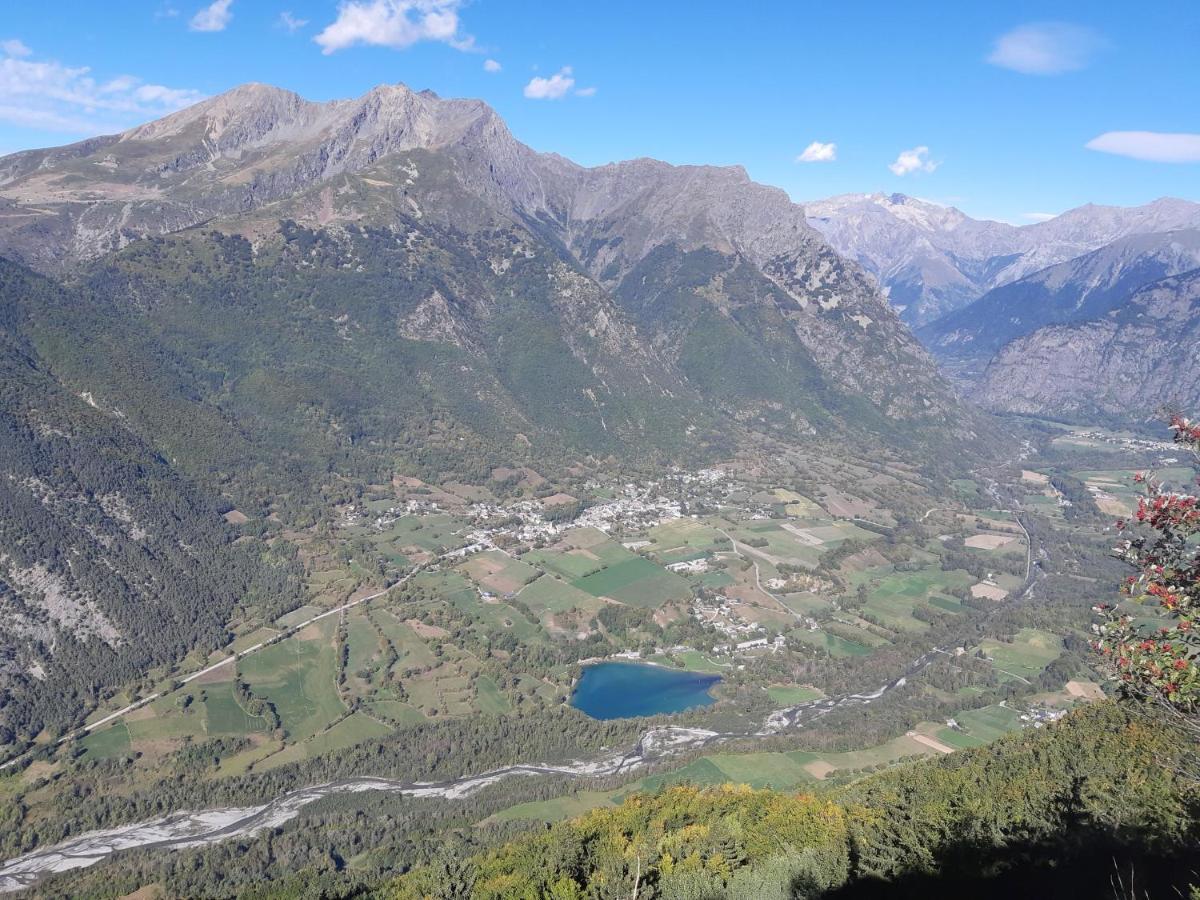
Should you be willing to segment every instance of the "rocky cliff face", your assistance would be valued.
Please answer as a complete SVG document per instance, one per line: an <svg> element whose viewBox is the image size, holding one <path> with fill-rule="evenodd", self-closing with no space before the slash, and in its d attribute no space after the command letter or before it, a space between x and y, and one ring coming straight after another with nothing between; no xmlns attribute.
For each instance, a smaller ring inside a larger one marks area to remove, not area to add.
<svg viewBox="0 0 1200 900"><path fill-rule="evenodd" d="M968 381L979 374L990 360L1006 344L1047 325L1089 321L1101 317L1126 303L1134 292L1153 281L1200 267L1200 229L1153 234L1141 234L1122 238L1098 250L1048 268L992 290L973 303L918 330L918 335L949 371Z"/></svg>
<svg viewBox="0 0 1200 900"><path fill-rule="evenodd" d="M1200 408L1200 269L1163 279L1136 291L1126 304L1089 322L1043 327L1007 345L989 364L974 395L982 403L994 409L1027 414L1061 416L1107 416L1125 420L1154 418L1162 405L1184 410Z"/></svg>
<svg viewBox="0 0 1200 900"><path fill-rule="evenodd" d="M840 253L859 262L878 279L907 322L919 326L935 321L999 286L1011 283L1046 267L1083 255L1127 236L1200 227L1200 204L1166 197L1140 207L1127 208L1085 205L1044 222L1019 227L997 222L974 220L958 210L899 194L852 194L806 203L810 221Z"/></svg>

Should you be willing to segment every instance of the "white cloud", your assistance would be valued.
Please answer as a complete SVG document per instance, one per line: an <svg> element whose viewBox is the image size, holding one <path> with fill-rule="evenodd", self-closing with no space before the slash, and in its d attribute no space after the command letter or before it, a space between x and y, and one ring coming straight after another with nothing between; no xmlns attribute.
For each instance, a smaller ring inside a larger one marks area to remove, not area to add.
<svg viewBox="0 0 1200 900"><path fill-rule="evenodd" d="M1106 45L1105 39L1092 29L1070 23L1047 22L1023 25L1010 31L998 38L987 60L991 64L1025 74L1040 75L1054 75L1083 69L1089 64L1093 56Z"/></svg>
<svg viewBox="0 0 1200 900"><path fill-rule="evenodd" d="M1027 220L1034 222L1045 222L1056 218L1058 214L1043 212L1031 212L1022 214L1022 217Z"/></svg>
<svg viewBox="0 0 1200 900"><path fill-rule="evenodd" d="M33 51L19 39L10 39L0 42L0 51L7 56L17 58L23 58L29 56Z"/></svg>
<svg viewBox="0 0 1200 900"><path fill-rule="evenodd" d="M909 150L902 151L894 162L887 166L896 176L903 176L915 172L933 172L941 163L928 159L929 150L928 146L919 146Z"/></svg>
<svg viewBox="0 0 1200 900"><path fill-rule="evenodd" d="M596 93L598 89L594 86L577 89L575 92L575 96L586 97L593 97Z"/></svg>
<svg viewBox="0 0 1200 900"><path fill-rule="evenodd" d="M815 140L807 146L802 153L797 156L795 161L807 163L820 162L831 162L837 159L837 146L835 142L823 143Z"/></svg>
<svg viewBox="0 0 1200 900"><path fill-rule="evenodd" d="M443 42L461 50L471 50L474 42L472 37L459 34L459 8L464 0L344 0L339 6L336 20L324 28L314 39L326 55L359 44L404 49L421 41Z"/></svg>
<svg viewBox="0 0 1200 900"><path fill-rule="evenodd" d="M486 72L491 73L499 73L502 69L502 65L498 61L489 58L484 62L483 67Z"/></svg>
<svg viewBox="0 0 1200 900"><path fill-rule="evenodd" d="M166 114L203 99L204 95L197 91L147 83L133 75L120 75L101 82L94 78L88 66L71 67L52 60L43 61L15 57L10 54L0 58L0 120L20 126L78 134L94 134L117 131L141 121Z"/></svg>
<svg viewBox="0 0 1200 900"><path fill-rule="evenodd" d="M289 34L293 34L308 24L309 20L296 17L291 11L283 11L278 18L279 26L286 30Z"/></svg>
<svg viewBox="0 0 1200 900"><path fill-rule="evenodd" d="M548 78L536 76L525 86L523 93L526 98L535 99L560 99L572 90L575 84L575 80L572 75L572 67L565 66L556 73Z"/></svg>
<svg viewBox="0 0 1200 900"><path fill-rule="evenodd" d="M189 23L189 30L201 32L219 32L225 30L232 18L231 7L233 0L215 0L209 5L202 8L194 14Z"/></svg>
<svg viewBox="0 0 1200 900"><path fill-rule="evenodd" d="M1086 148L1145 161L1179 163L1200 162L1200 133L1170 133L1139 131L1117 131L1104 133L1088 142Z"/></svg>

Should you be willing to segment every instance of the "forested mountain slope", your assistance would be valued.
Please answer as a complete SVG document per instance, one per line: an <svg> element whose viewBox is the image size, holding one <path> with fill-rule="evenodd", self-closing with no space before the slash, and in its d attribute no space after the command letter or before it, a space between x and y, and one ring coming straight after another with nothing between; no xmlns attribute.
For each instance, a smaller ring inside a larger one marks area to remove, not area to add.
<svg viewBox="0 0 1200 900"><path fill-rule="evenodd" d="M286 556L274 559L258 540L235 541L237 535L222 521L223 501L181 477L157 451L129 431L118 408L102 408L89 392L67 389L43 354L43 343L64 340L72 328L88 325L71 295L37 275L0 260L0 380L4 385L4 402L0 410L0 725L1 743L30 739L45 727L55 730L68 726L105 691L138 677L150 667L173 662L195 648L212 649L227 642L226 624L236 609L294 604L297 588Z"/></svg>
<svg viewBox="0 0 1200 900"><path fill-rule="evenodd" d="M1169 767L1187 748L1180 738L1107 704L1075 714L1061 724L1000 739L992 746L902 768L858 782L831 795L793 795L726 786L722 788L669 787L656 794L640 796L464 859L447 852L437 863L404 876L381 896L413 899L453 885L457 897L496 898L515 896L684 898L894 897L1005 896L1107 896L1116 872L1133 878L1145 896L1165 896L1188 887L1189 853L1197 828L1194 790Z"/></svg>
<svg viewBox="0 0 1200 900"><path fill-rule="evenodd" d="M969 440L982 426L956 399L925 353L858 268L835 255L782 191L753 183L739 168L675 167L647 159L588 169L517 143L491 108L474 101L444 100L400 86L381 86L358 100L318 104L264 85L249 85L118 136L0 160L3 193L15 207L0 235L0 249L79 284L88 296L127 317L117 348L139 343L123 373L72 352L73 376L123 408L142 436L193 471L228 473L238 456L303 480L328 469L385 478L396 457L423 471L478 469L507 461L590 452L662 459L727 453L757 430L794 440L849 431L881 434L894 446L939 444L951 435ZM186 439L175 431L188 407L212 426Z"/></svg>

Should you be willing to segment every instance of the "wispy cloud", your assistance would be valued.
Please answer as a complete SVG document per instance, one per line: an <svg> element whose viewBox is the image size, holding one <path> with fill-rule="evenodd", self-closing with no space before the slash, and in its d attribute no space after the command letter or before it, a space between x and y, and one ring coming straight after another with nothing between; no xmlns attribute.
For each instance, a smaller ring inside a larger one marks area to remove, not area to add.
<svg viewBox="0 0 1200 900"><path fill-rule="evenodd" d="M484 70L489 73L499 73L503 68L500 62L494 59L488 58L483 64Z"/></svg>
<svg viewBox="0 0 1200 900"><path fill-rule="evenodd" d="M1032 222L1045 222L1057 218L1058 214L1043 212L1030 212L1022 214L1022 218Z"/></svg>
<svg viewBox="0 0 1200 900"><path fill-rule="evenodd" d="M575 95L581 97L593 97L597 92L597 88L593 85L588 87L580 88L575 91Z"/></svg>
<svg viewBox="0 0 1200 900"><path fill-rule="evenodd" d="M337 17L314 38L326 55L358 44L403 49L423 41L442 42L462 51L474 49L474 38L460 33L459 10L464 0L345 0L339 5Z"/></svg>
<svg viewBox="0 0 1200 900"><path fill-rule="evenodd" d="M831 162L837 160L837 144L833 142L825 143L813 141L796 157L795 161L804 163Z"/></svg>
<svg viewBox="0 0 1200 900"><path fill-rule="evenodd" d="M291 11L284 11L279 14L278 25L290 34L293 34L304 27L309 24L309 20L296 17Z"/></svg>
<svg viewBox="0 0 1200 900"><path fill-rule="evenodd" d="M210 4L198 10L189 21L189 29L198 32L219 32L225 30L232 18L231 8L233 0L215 0Z"/></svg>
<svg viewBox="0 0 1200 900"><path fill-rule="evenodd" d="M1098 151L1146 161L1176 163L1191 163L1200 162L1200 133L1172 133L1141 131L1114 131L1102 134L1087 143L1086 148Z"/></svg>
<svg viewBox="0 0 1200 900"><path fill-rule="evenodd" d="M534 76L524 88L523 92L525 97L531 99L547 99L554 100L563 98L571 91L575 84L571 66L565 66L556 73L549 77Z"/></svg>
<svg viewBox="0 0 1200 900"><path fill-rule="evenodd" d="M0 120L19 126L75 134L94 134L117 131L141 121L166 114L203 99L204 95L198 91L153 84L131 75L121 75L99 82L87 66L67 66L52 60L35 60L31 49L19 41L0 42Z"/></svg>
<svg viewBox="0 0 1200 900"><path fill-rule="evenodd" d="M909 150L902 151L894 162L887 166L894 175L903 176L915 172L923 172L930 173L936 170L941 163L928 158L930 152L928 146L919 146Z"/></svg>
<svg viewBox="0 0 1200 900"><path fill-rule="evenodd" d="M1025 74L1038 75L1055 75L1083 69L1090 63L1095 54L1106 46L1106 40L1097 32L1084 26L1060 22L1045 22L1022 25L1000 36L987 60L991 64Z"/></svg>
<svg viewBox="0 0 1200 900"><path fill-rule="evenodd" d="M10 39L0 42L0 50L6 56L14 58L23 58L32 55L32 50L19 39Z"/></svg>

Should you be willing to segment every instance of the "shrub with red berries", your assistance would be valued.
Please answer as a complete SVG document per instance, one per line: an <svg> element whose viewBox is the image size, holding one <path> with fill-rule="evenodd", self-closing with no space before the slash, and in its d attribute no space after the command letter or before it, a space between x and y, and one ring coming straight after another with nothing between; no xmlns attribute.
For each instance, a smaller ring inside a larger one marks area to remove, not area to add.
<svg viewBox="0 0 1200 900"><path fill-rule="evenodd" d="M1200 623L1196 621L1200 606L1200 497L1169 491L1151 475L1134 476L1145 489L1132 519L1115 523L1123 539L1115 552L1137 570L1125 582L1121 591L1136 603L1157 609L1158 627L1146 627L1146 617L1136 617L1106 603L1095 607L1104 620L1096 627L1098 638L1093 645L1128 692L1167 704L1172 710L1189 716L1200 714ZM1171 421L1175 442L1200 456L1200 425L1176 415Z"/></svg>

